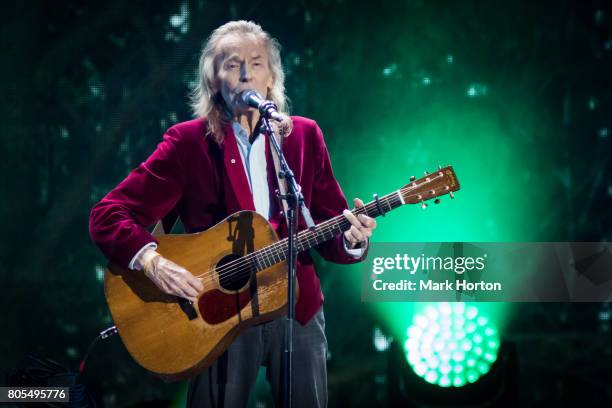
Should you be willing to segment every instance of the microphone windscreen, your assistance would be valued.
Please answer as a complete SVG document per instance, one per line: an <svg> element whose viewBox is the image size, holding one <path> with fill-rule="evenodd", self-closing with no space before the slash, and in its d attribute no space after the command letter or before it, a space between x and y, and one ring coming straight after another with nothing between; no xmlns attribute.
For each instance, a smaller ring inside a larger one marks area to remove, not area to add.
<svg viewBox="0 0 612 408"><path fill-rule="evenodd" d="M257 108L263 101L263 97L256 91L251 89L247 90L241 92L238 96L239 100L244 104L248 106Z"/></svg>

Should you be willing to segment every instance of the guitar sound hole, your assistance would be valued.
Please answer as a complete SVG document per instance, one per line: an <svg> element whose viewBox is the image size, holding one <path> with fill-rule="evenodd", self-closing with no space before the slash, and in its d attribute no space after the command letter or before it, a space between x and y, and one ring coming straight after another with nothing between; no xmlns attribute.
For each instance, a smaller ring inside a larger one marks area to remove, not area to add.
<svg viewBox="0 0 612 408"><path fill-rule="evenodd" d="M245 261L239 259L242 257L232 254L224 257L217 263L216 269L221 287L227 290L235 291L243 287L248 281L250 277L250 271L249 264Z"/></svg>

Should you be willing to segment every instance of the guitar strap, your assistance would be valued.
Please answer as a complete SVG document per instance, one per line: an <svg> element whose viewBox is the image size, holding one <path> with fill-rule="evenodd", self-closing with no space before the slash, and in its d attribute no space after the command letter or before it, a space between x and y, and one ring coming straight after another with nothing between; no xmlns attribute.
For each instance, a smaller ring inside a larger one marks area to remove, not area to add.
<svg viewBox="0 0 612 408"><path fill-rule="evenodd" d="M286 195L287 191L287 187L285 178L281 178L280 175L281 168L280 167L280 160L276 151L271 145L270 148L273 159L275 172L275 176L278 182L279 190L281 195ZM271 126L275 126L275 133L277 140L282 151L282 142L285 136L287 136L291 131L291 125L289 129L281 127L280 130L275 123ZM288 204L287 204L286 200L280 199L281 204L283 208L283 212L286 220L287 221Z"/></svg>

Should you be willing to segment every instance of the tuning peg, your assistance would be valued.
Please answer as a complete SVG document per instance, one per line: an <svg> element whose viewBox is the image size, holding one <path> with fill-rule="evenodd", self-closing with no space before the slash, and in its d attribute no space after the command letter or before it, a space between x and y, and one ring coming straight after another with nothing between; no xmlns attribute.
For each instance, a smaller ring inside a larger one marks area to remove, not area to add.
<svg viewBox="0 0 612 408"><path fill-rule="evenodd" d="M438 165L438 169L441 170L442 170L442 166L440 165Z"/></svg>
<svg viewBox="0 0 612 408"><path fill-rule="evenodd" d="M415 180L417 178L415 176L411 176L410 179L411 182Z"/></svg>
<svg viewBox="0 0 612 408"><path fill-rule="evenodd" d="M438 198L436 198L434 201L435 204L438 204L442 201Z"/></svg>
<svg viewBox="0 0 612 408"><path fill-rule="evenodd" d="M428 208L427 207L427 204L424 202L422 202L421 208L424 209Z"/></svg>
<svg viewBox="0 0 612 408"><path fill-rule="evenodd" d="M449 194L450 198L453 199L454 199L454 193L451 191Z"/></svg>
<svg viewBox="0 0 612 408"><path fill-rule="evenodd" d="M429 172L425 171L424 174L426 176L430 174Z"/></svg>

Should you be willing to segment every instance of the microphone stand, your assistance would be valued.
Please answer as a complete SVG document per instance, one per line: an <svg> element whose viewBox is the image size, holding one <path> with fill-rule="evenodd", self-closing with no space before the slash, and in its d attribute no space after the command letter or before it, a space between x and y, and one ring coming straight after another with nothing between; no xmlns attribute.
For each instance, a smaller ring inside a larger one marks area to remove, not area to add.
<svg viewBox="0 0 612 408"><path fill-rule="evenodd" d="M287 212L286 216L288 233L288 274L287 313L284 337L284 350L281 369L282 375L282 399L284 408L292 408L293 334L293 325L295 317L295 288L294 281L296 274L297 252L296 243L298 228L297 208L300 207L302 215L309 229L313 230L315 226L309 211L305 204L301 189L295 179L294 174L287 164L274 130L271 125L265 111L261 111L261 118L262 127L268 135L271 145L278 157L280 165L279 178L285 178L287 186L287 191L284 195L279 192L278 197L287 202Z"/></svg>

